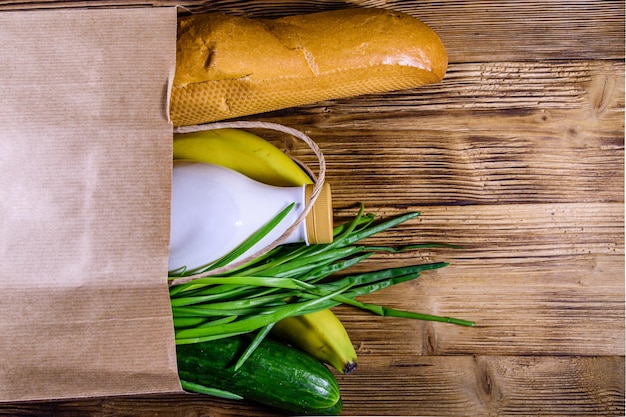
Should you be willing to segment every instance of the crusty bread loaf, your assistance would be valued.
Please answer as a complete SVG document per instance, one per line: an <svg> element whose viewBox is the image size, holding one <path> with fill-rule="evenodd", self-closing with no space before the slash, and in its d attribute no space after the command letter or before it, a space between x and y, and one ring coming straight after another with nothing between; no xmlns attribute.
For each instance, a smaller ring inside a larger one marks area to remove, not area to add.
<svg viewBox="0 0 626 417"><path fill-rule="evenodd" d="M412 88L442 80L447 68L447 55L443 44L437 34L423 22L407 14L383 9L355 8L279 18L274 20L251 19L218 13L200 14L181 18L179 22L177 50L177 63L170 104L170 115L174 126L199 124L340 98Z"/></svg>

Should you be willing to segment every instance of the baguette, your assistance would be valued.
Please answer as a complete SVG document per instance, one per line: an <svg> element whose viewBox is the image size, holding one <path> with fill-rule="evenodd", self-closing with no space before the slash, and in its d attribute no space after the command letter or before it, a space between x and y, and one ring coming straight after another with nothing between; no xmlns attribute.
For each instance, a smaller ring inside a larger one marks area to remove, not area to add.
<svg viewBox="0 0 626 417"><path fill-rule="evenodd" d="M445 74L448 62L445 47L436 33L421 21L405 13L385 9L355 8L272 19L252 19L220 13L199 14L180 18L178 29L176 68L170 99L170 119L175 126L200 124L341 98L412 88L441 81Z"/></svg>

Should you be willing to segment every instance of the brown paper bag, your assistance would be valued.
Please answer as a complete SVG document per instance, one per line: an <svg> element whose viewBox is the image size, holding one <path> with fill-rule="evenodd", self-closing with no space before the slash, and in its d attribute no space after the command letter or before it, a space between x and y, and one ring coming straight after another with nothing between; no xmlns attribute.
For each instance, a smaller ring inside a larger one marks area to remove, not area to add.
<svg viewBox="0 0 626 417"><path fill-rule="evenodd" d="M0 229L2 234L0 241L0 401L62 398L175 391L180 390L176 369L176 360L167 286L172 129L167 117L166 102L168 81L175 65L176 8L97 9L51 10L0 13Z"/></svg>

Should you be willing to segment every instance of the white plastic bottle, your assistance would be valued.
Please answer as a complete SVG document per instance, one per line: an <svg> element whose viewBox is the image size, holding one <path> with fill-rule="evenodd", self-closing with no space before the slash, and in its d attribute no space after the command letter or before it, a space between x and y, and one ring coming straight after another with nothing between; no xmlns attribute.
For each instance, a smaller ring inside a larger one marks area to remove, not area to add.
<svg viewBox="0 0 626 417"><path fill-rule="evenodd" d="M298 187L276 187L260 183L228 168L206 163L175 161L173 171L171 213L169 270L174 271L184 267L188 270L193 270L216 260L230 252L289 205L295 203L294 208L271 232L238 259L243 259L277 240L296 220L305 208L313 186L305 185ZM284 243L306 242L307 244L332 242L333 221L330 188L326 183L306 218Z"/></svg>

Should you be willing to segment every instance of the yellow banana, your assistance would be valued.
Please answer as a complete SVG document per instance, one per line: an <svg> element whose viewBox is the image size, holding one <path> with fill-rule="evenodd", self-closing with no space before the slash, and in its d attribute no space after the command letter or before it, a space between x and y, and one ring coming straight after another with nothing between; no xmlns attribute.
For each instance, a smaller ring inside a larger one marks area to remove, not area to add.
<svg viewBox="0 0 626 417"><path fill-rule="evenodd" d="M334 313L327 309L300 316L286 318L276 323L272 329L273 335L306 352L337 369L340 373L349 374L357 368L357 355L350 339L343 325Z"/></svg>
<svg viewBox="0 0 626 417"><path fill-rule="evenodd" d="M313 183L301 167L274 145L262 138L246 131L237 129L218 129L174 135L174 159L183 159L225 166L260 182L277 186L296 186ZM350 373L356 368L357 356L348 333L342 323L330 309L284 319L275 324L272 330L272 334L299 349L307 352L319 360L332 366L342 373Z"/></svg>
<svg viewBox="0 0 626 417"><path fill-rule="evenodd" d="M192 133L174 134L173 153L174 159L184 159L220 165L239 172L257 181L274 186L294 186L313 183L308 175L290 158L278 148L269 142L249 132L238 129L217 129Z"/></svg>

